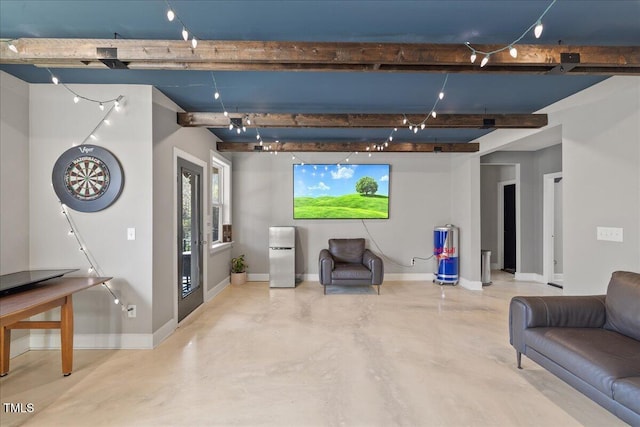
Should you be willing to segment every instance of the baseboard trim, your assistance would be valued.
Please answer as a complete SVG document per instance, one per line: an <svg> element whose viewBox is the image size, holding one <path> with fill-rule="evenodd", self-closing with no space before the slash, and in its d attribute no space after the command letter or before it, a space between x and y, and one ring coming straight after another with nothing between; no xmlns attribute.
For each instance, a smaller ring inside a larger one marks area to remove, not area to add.
<svg viewBox="0 0 640 427"><path fill-rule="evenodd" d="M12 339L10 345L10 358L13 358L22 354L30 350L30 332L25 335L15 339Z"/></svg>
<svg viewBox="0 0 640 427"><path fill-rule="evenodd" d="M434 277L433 273L386 273L384 277L385 280L398 281L433 281Z"/></svg>
<svg viewBox="0 0 640 427"><path fill-rule="evenodd" d="M472 281L461 277L460 276L459 281L460 286L466 289L477 291L482 291L483 289L482 282L480 281Z"/></svg>
<svg viewBox="0 0 640 427"><path fill-rule="evenodd" d="M157 346L172 334L177 328L177 321L173 318L168 321L156 331L153 334L153 348L157 347Z"/></svg>
<svg viewBox="0 0 640 427"><path fill-rule="evenodd" d="M151 334L74 334L74 349L152 349L154 336ZM39 350L60 349L60 336L59 332L51 333L46 332L42 333L36 333L32 332L30 335L30 350Z"/></svg>
<svg viewBox="0 0 640 427"><path fill-rule="evenodd" d="M212 288L206 292L205 301L205 302L209 302L211 300L226 288L230 283L230 276L227 276L221 281Z"/></svg>
<svg viewBox="0 0 640 427"><path fill-rule="evenodd" d="M535 273L527 273L515 272L514 277L515 280L520 281L527 281L541 283L547 283L547 282L543 276L543 275Z"/></svg>
<svg viewBox="0 0 640 427"><path fill-rule="evenodd" d="M266 282L270 281L269 280L269 274L267 273L259 274L257 273L253 274L249 273L247 276L247 281Z"/></svg>
<svg viewBox="0 0 640 427"><path fill-rule="evenodd" d="M499 263L491 263L491 266L490 266L492 270L499 270L500 268L500 267Z"/></svg>

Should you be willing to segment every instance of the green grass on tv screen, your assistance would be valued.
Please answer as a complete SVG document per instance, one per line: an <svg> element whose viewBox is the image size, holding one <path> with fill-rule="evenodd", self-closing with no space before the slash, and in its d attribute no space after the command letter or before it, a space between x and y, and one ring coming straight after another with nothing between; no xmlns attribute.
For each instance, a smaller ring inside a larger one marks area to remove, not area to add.
<svg viewBox="0 0 640 427"><path fill-rule="evenodd" d="M388 218L388 214L389 200L388 196L376 195L351 194L340 196L302 197L294 197L294 219L361 219L365 218L378 219L383 219Z"/></svg>

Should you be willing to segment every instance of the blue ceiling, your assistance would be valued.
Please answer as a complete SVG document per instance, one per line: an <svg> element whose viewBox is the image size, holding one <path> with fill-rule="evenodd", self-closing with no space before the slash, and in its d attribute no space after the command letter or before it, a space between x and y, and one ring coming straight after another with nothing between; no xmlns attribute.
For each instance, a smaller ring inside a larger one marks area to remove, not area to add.
<svg viewBox="0 0 640 427"><path fill-rule="evenodd" d="M171 5L190 31L200 39L243 40L396 42L498 44L508 45L538 18L551 1L373 1L367 0L333 1L216 1L173 0ZM217 72L213 73L227 110L244 112L343 113L429 113L446 75L437 73L333 72ZM180 39L181 25L166 19L167 5L164 0L122 1L109 0L57 1L0 0L0 38L40 37L53 38L113 38L115 33L126 39ZM449 74L444 99L438 103L438 113L530 113L603 80L605 76L487 74ZM540 40L527 33L520 43L584 45L640 45L640 1L585 1L559 0L543 18L545 29ZM222 111L221 105L213 99L212 72L198 71L86 70L55 69L55 73L64 83L124 83L153 85L187 111ZM391 129L261 129L264 141L351 141L385 139ZM474 129L427 129L416 134L406 130L399 130L395 140L416 141L470 141L489 131ZM0 69L31 83L51 82L48 70L25 65L1 65ZM246 134L217 129L213 132L225 141L252 140Z"/></svg>

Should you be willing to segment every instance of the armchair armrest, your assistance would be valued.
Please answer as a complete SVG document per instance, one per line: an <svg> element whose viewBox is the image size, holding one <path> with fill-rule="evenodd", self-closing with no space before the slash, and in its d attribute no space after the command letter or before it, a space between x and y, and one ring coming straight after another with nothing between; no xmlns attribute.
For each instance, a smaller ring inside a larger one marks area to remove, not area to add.
<svg viewBox="0 0 640 427"><path fill-rule="evenodd" d="M604 294L597 296L561 296L529 297L519 296L513 297L510 304L509 321L510 342L519 352L524 352L525 348L523 333L527 328L548 327L601 328L606 321L605 298Z"/></svg>
<svg viewBox="0 0 640 427"><path fill-rule="evenodd" d="M321 249L319 256L319 280L322 285L331 285L331 273L334 267L334 261L332 256L328 249Z"/></svg>
<svg viewBox="0 0 640 427"><path fill-rule="evenodd" d="M381 285L383 281L384 275L384 271L383 262L381 258L372 252L368 249L366 249L363 254L363 263L372 273L372 285Z"/></svg>

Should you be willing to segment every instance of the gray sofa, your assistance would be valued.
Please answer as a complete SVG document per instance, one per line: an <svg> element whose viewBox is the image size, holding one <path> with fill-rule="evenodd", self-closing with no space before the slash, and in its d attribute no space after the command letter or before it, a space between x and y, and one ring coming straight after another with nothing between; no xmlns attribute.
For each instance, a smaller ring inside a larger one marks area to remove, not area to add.
<svg viewBox="0 0 640 427"><path fill-rule="evenodd" d="M527 356L632 426L640 426L640 273L618 271L613 273L606 294L597 296L514 297L510 304L510 342L516 350L518 368L521 368L521 353Z"/></svg>
<svg viewBox="0 0 640 427"><path fill-rule="evenodd" d="M384 276L384 268L382 259L365 247L365 240L361 238L353 238L351 239L328 239L329 248L320 250L319 259L319 279L326 295L326 287L330 285L376 285L379 295Z"/></svg>

